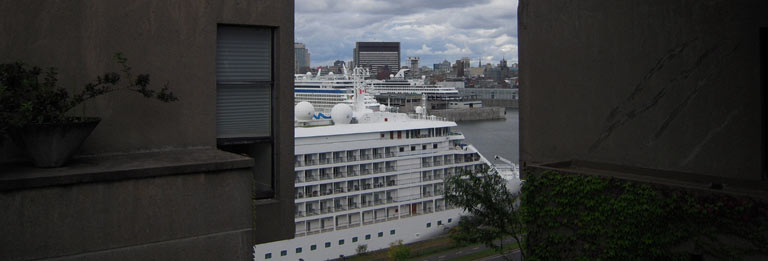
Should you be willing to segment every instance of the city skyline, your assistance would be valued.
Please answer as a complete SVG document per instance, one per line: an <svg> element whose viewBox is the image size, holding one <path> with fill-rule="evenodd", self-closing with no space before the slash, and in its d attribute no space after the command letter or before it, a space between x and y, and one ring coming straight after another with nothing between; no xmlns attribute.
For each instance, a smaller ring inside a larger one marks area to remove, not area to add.
<svg viewBox="0 0 768 261"><path fill-rule="evenodd" d="M423 1L419 2L370 0L364 1L335 1L325 0L315 1L297 0L296 4L295 25L295 41L304 43L312 54L311 67L333 64L335 60L349 61L353 59L353 50L356 42L369 41L395 41L401 43L401 64L409 56L420 56L420 66L427 66L447 60L453 62L464 57L469 57L471 66L477 66L479 58L483 64L496 63L503 58L513 63L518 62L517 18L517 9L518 1L490 0L468 2L464 1Z"/></svg>

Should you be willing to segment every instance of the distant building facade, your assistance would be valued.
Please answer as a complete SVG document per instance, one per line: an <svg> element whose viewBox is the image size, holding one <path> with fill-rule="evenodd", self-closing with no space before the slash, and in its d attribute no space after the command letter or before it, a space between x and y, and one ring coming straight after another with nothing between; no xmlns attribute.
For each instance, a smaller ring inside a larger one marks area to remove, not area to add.
<svg viewBox="0 0 768 261"><path fill-rule="evenodd" d="M294 46L295 62L294 73L297 73L301 74L306 73L309 69L311 63L310 58L310 54L308 50L305 45L306 44L300 43L295 43Z"/></svg>
<svg viewBox="0 0 768 261"><path fill-rule="evenodd" d="M361 67L370 69L371 75L378 75L379 72L385 68L391 72L397 72L400 68L400 42L357 42L354 51L354 58L355 65Z"/></svg>

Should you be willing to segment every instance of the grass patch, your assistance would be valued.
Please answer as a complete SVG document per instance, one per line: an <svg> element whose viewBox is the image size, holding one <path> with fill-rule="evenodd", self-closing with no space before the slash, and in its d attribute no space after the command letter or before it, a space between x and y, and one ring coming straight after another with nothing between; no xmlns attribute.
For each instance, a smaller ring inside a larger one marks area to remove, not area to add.
<svg viewBox="0 0 768 261"><path fill-rule="evenodd" d="M498 253L492 249L485 249L485 250L475 253L456 258L452 259L449 260L453 261L469 261L492 256L498 255ZM511 243L504 246L507 252L511 251L515 249L519 249L517 243Z"/></svg>

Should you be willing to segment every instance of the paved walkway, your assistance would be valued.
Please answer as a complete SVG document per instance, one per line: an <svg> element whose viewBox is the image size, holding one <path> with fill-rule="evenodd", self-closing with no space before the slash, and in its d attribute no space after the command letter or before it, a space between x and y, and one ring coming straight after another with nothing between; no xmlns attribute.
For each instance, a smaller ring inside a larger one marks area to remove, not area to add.
<svg viewBox="0 0 768 261"><path fill-rule="evenodd" d="M468 247L460 248L447 251L424 257L418 259L418 260L429 261L441 261L448 260L472 254L480 252L489 248L483 245L474 245ZM521 260L519 249L509 253L508 256L512 257L512 260ZM505 260L500 254L480 259L478 260ZM514 241L510 239L508 243L506 239L504 243L505 245Z"/></svg>

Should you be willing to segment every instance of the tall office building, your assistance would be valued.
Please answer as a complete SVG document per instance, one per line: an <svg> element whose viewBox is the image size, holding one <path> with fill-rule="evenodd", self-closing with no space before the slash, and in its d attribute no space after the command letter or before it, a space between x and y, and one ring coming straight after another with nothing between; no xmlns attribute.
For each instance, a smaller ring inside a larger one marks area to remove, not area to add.
<svg viewBox="0 0 768 261"><path fill-rule="evenodd" d="M410 62L410 67L411 71L416 72L420 71L419 67L419 63L420 57L407 57L407 58Z"/></svg>
<svg viewBox="0 0 768 261"><path fill-rule="evenodd" d="M462 57L461 60L463 63L463 67L466 71L467 70L470 68L470 58L468 57Z"/></svg>
<svg viewBox="0 0 768 261"><path fill-rule="evenodd" d="M307 72L310 66L310 54L308 50L305 45L306 44L300 43L294 43L295 62L294 73L302 74Z"/></svg>
<svg viewBox="0 0 768 261"><path fill-rule="evenodd" d="M361 67L370 69L371 75L377 75L377 73L385 67L392 72L397 72L400 68L400 42L357 42L354 52L355 65Z"/></svg>

